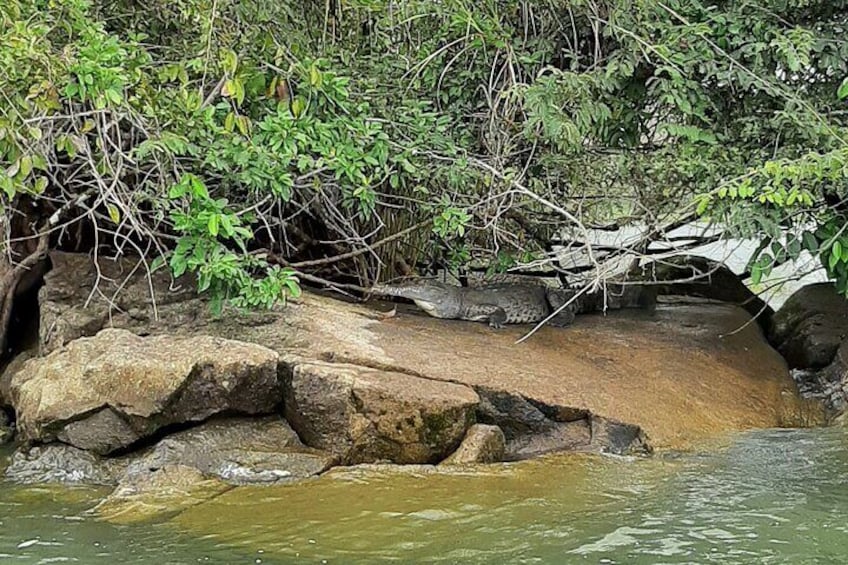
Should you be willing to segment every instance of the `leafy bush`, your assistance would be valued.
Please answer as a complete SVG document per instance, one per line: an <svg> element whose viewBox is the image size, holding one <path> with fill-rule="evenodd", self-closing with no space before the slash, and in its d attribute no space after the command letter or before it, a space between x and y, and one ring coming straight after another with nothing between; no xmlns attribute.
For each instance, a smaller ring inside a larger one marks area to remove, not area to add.
<svg viewBox="0 0 848 565"><path fill-rule="evenodd" d="M566 245L592 251L591 276L606 277L605 261L642 254L671 227L703 215L722 222L730 235L754 235L766 242L751 265L755 279L804 247L818 253L842 290L848 289L848 240L844 233L846 112L836 93L846 94L848 43L843 40L848 3L780 0L741 3L613 0L604 2L536 3L506 0L481 3L367 0L289 3L226 0L134 1L8 0L0 16L0 84L5 100L0 107L0 203L8 223L24 215L35 231L52 230L54 246L98 246L168 265L175 276L190 271L216 306L268 307L299 292L298 278L354 282L362 286L415 268L479 266L493 271L553 261L552 239L566 229L575 239ZM645 228L642 243L612 251L591 248L587 229L630 224ZM13 248L23 235L8 229L5 244ZM807 225L807 236L784 237Z"/></svg>

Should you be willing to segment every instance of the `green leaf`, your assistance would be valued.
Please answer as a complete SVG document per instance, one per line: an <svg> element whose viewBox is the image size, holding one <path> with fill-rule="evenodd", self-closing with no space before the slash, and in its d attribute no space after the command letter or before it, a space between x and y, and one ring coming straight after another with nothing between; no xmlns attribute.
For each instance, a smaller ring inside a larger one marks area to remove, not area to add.
<svg viewBox="0 0 848 565"><path fill-rule="evenodd" d="M752 267L751 272L751 280L752 284L756 285L760 283L762 278L762 271L761 267L758 262Z"/></svg>
<svg viewBox="0 0 848 565"><path fill-rule="evenodd" d="M119 209L115 205L111 204L107 204L107 208L109 216L113 223L118 224L120 223L121 215Z"/></svg>
<svg viewBox="0 0 848 565"><path fill-rule="evenodd" d="M206 270L200 270L198 277L198 291L203 292L207 290L211 286L212 278L211 273Z"/></svg>
<svg viewBox="0 0 848 565"><path fill-rule="evenodd" d="M160 255L153 260L150 265L150 272L154 272L165 264L166 258Z"/></svg>
<svg viewBox="0 0 848 565"><path fill-rule="evenodd" d="M315 64L313 64L310 69L310 85L316 88L320 89L322 85L323 81L322 75Z"/></svg>
<svg viewBox="0 0 848 565"><path fill-rule="evenodd" d="M171 261L171 268L174 276L179 277L183 275L186 271L187 267L187 263L184 257L181 255L173 254Z"/></svg>
<svg viewBox="0 0 848 565"><path fill-rule="evenodd" d="M838 90L837 95L839 99L844 99L848 98L848 76L843 81Z"/></svg>
<svg viewBox="0 0 848 565"><path fill-rule="evenodd" d="M292 114L295 118L299 118L302 114L306 107L306 104L302 97L298 96L294 98L291 104L291 110Z"/></svg>
<svg viewBox="0 0 848 565"><path fill-rule="evenodd" d="M120 105L122 103L123 99L120 93L114 89L110 88L105 90L105 94L106 98L111 102L116 105Z"/></svg>
<svg viewBox="0 0 848 565"><path fill-rule="evenodd" d="M186 191L186 187L181 183L178 183L171 186L170 190L168 195L170 199L176 199L181 197L185 195Z"/></svg>
<svg viewBox="0 0 848 565"><path fill-rule="evenodd" d="M230 216L226 215L221 215L220 218L221 227L223 228L224 234L228 237L232 237L234 234L234 228Z"/></svg>
<svg viewBox="0 0 848 565"><path fill-rule="evenodd" d="M831 249L831 253L840 261L842 254L843 251L841 242L838 240L834 241Z"/></svg>
<svg viewBox="0 0 848 565"><path fill-rule="evenodd" d="M285 284L288 289L291 296L295 298L299 297L302 293L302 289L300 287L296 278L289 278L285 280Z"/></svg>
<svg viewBox="0 0 848 565"><path fill-rule="evenodd" d="M812 253L817 253L819 245L818 246L818 241L814 235L814 234L808 231L805 231L802 236L803 244L805 249Z"/></svg>
<svg viewBox="0 0 848 565"><path fill-rule="evenodd" d="M249 135L250 125L250 121L248 117L243 115L238 117L236 120L236 124L241 134L245 136Z"/></svg>
<svg viewBox="0 0 848 565"><path fill-rule="evenodd" d="M235 52L229 49L224 51L222 65L225 71L233 75L236 72L238 63L238 58Z"/></svg>
<svg viewBox="0 0 848 565"><path fill-rule="evenodd" d="M33 154L32 156L33 168L46 172L48 170L48 166L47 159L41 154Z"/></svg>
<svg viewBox="0 0 848 565"><path fill-rule="evenodd" d="M208 199L209 195L205 185L200 178L195 175L189 175L189 179L192 192L193 196L197 198L204 199Z"/></svg>
<svg viewBox="0 0 848 565"><path fill-rule="evenodd" d="M211 214L209 218L208 223L208 227L209 233L213 236L217 237L219 230L219 215L215 214Z"/></svg>
<svg viewBox="0 0 848 565"><path fill-rule="evenodd" d="M46 189L48 185L48 179L43 176L39 176L36 180L34 184L33 191L34 189L35 194L39 195L43 194Z"/></svg>
<svg viewBox="0 0 848 565"><path fill-rule="evenodd" d="M801 252L802 248L801 243L797 238L793 238L787 245L786 250L789 256L792 260L796 260L799 256Z"/></svg>
<svg viewBox="0 0 848 565"><path fill-rule="evenodd" d="M0 174L0 187L6 195L9 200L15 197L17 190L16 192L15 186L11 178L5 175Z"/></svg>
<svg viewBox="0 0 848 565"><path fill-rule="evenodd" d="M31 155L25 155L20 158L19 163L18 177L19 176L21 181L26 178L32 170L33 166L33 161Z"/></svg>
<svg viewBox="0 0 848 565"><path fill-rule="evenodd" d="M223 306L224 304L223 300L223 296L214 293L210 301L210 309L215 317L220 317L223 310Z"/></svg>

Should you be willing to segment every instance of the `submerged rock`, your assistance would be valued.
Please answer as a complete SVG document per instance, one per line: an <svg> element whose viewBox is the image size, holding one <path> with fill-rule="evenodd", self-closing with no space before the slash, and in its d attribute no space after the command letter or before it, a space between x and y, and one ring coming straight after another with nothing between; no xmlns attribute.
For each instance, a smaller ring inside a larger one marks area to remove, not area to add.
<svg viewBox="0 0 848 565"><path fill-rule="evenodd" d="M12 379L12 398L22 439L43 442L56 440L100 454L106 454L126 448L169 425L201 421L219 412L261 414L270 412L279 404L280 390L277 375L277 353L257 345L207 336L189 337L162 336L140 337L124 330L110 329L99 332L95 337L79 339L45 357L29 360Z"/></svg>
<svg viewBox="0 0 848 565"><path fill-rule="evenodd" d="M483 463L492 463L504 460L506 445L506 440L503 432L499 427L481 424L476 424L470 428L458 449L440 464L445 465Z"/></svg>
<svg viewBox="0 0 848 565"><path fill-rule="evenodd" d="M346 465L384 460L399 463L434 463L444 458L457 447L474 418L474 410L480 398L470 388L452 383L423 379L405 374L353 365L315 362L309 363L297 362L292 368L286 382L286 417L307 444L336 453Z"/></svg>
<svg viewBox="0 0 848 565"><path fill-rule="evenodd" d="M29 484L52 483L110 485L116 484L119 477L127 467L129 460L123 458L117 459L104 458L96 454L61 443L54 443L49 445L37 446L27 449L20 449L12 457L11 464L5 469L5 477L12 481Z"/></svg>
<svg viewBox="0 0 848 565"><path fill-rule="evenodd" d="M277 416L263 418L225 418L213 420L165 437L151 447L117 457L106 457L59 442L21 449L13 455L12 462L6 471L7 478L24 483L76 483L113 485L156 484L145 478L167 467L191 468L206 478L214 478L232 485L286 483L316 476L331 467L337 460L331 454L304 446L286 422Z"/></svg>
<svg viewBox="0 0 848 565"><path fill-rule="evenodd" d="M193 468L207 476L214 476L231 484L284 483L316 476L334 464L335 458L328 453L304 446L295 433L282 418L274 416L260 419L240 418L227 418L211 421L169 436L160 441L147 453L128 467L127 476L141 475L153 472L170 465L174 465Z"/></svg>
<svg viewBox="0 0 848 565"><path fill-rule="evenodd" d="M149 473L128 475L108 497L91 510L101 518L114 523L134 523L174 514L208 500L233 488L224 482L214 478L210 478L194 467L178 465L167 465Z"/></svg>

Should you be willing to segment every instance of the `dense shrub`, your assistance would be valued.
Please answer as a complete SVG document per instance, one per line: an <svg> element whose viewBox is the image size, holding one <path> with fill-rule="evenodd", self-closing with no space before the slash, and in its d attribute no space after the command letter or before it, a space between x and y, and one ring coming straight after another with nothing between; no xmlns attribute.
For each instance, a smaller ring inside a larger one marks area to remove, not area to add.
<svg viewBox="0 0 848 565"><path fill-rule="evenodd" d="M665 238L668 229L701 215L723 222L728 234L760 237L765 242L751 263L755 279L805 247L818 254L843 291L848 289L848 240L844 218L848 158L844 77L848 76L848 1L774 0L755 2L609 0L605 2L431 1L268 2L225 0L149 1L7 0L0 14L0 202L5 219L5 247L15 255L24 240L50 230L52 245L138 255L150 270L168 265L174 273L195 272L201 290L212 292L217 308L227 301L247 307L267 306L298 291L298 276L364 285L425 265L478 266L498 271L519 264L551 264L553 236L568 233L573 249L589 249L587 228L639 225L646 235L638 245L589 253L589 277L607 277L606 263L621 257L640 258L652 240Z"/></svg>

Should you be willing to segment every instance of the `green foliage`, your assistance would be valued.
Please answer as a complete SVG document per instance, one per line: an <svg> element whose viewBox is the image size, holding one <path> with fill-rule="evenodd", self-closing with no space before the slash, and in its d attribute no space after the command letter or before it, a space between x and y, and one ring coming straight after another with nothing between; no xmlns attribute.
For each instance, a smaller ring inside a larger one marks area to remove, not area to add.
<svg viewBox="0 0 848 565"><path fill-rule="evenodd" d="M180 277L187 271L197 273L199 292L211 291L212 310L220 315L224 301L229 301L237 307L256 308L260 307L269 308L279 301L285 301L287 295L298 297L300 290L295 272L289 268L270 267L262 256L249 256L246 244L253 236L251 230L243 225L242 218L229 210L227 199L212 199L202 181L194 175L187 174L171 188L168 197L176 205L170 213L174 229L180 236L170 258L170 266L175 276ZM264 277L258 280L252 276L251 270L257 270L264 273ZM241 253L233 252L227 243L233 243ZM188 206L179 206L184 201Z"/></svg>
<svg viewBox="0 0 848 565"><path fill-rule="evenodd" d="M165 255L174 275L192 272L217 305L270 306L298 292L295 272L276 266L372 246L415 224L432 226L316 274L370 281L378 274L390 276L398 259L451 267L478 265L497 271L545 257L551 238L578 217L586 226L640 224L659 228L702 214L726 224L731 235L755 235L766 243L751 262L751 277L758 280L778 263L814 246L831 275L845 291L842 230L846 197L848 44L844 39L848 2L774 0L751 2L605 0L562 3L355 0L341 4L208 0L164 1L6 0L0 22L0 204L7 215L62 212L64 222L79 222L116 248Z"/></svg>

